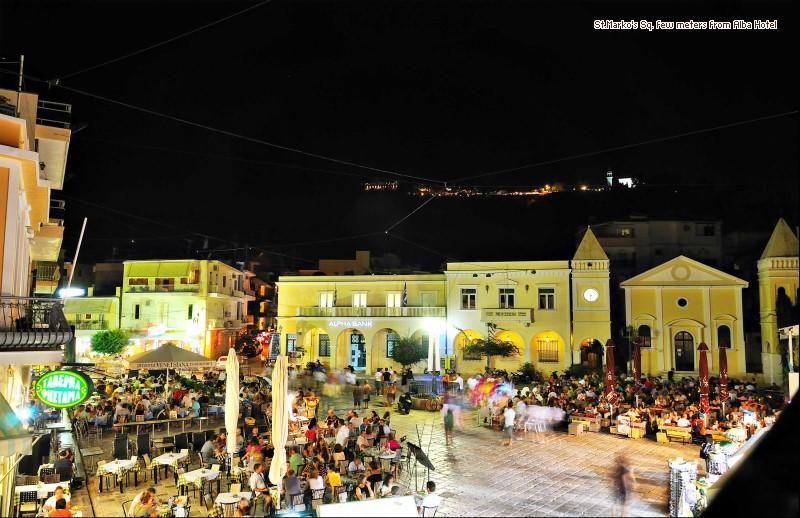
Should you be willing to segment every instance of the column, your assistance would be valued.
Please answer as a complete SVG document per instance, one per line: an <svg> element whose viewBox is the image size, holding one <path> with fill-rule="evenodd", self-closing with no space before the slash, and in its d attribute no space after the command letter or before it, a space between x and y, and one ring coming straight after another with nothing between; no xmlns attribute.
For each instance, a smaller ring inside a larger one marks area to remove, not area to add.
<svg viewBox="0 0 800 518"><path fill-rule="evenodd" d="M437 341L434 334L429 334L428 345L427 368L429 372L434 372L434 345Z"/></svg>

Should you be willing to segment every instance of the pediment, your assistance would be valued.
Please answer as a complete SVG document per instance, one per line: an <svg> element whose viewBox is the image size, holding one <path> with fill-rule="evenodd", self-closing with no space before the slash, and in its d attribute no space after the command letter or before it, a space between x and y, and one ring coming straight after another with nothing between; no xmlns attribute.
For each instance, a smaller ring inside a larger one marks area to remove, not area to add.
<svg viewBox="0 0 800 518"><path fill-rule="evenodd" d="M684 256L679 256L627 280L620 284L624 287L647 286L741 286L745 287L749 284L743 280L714 268Z"/></svg>

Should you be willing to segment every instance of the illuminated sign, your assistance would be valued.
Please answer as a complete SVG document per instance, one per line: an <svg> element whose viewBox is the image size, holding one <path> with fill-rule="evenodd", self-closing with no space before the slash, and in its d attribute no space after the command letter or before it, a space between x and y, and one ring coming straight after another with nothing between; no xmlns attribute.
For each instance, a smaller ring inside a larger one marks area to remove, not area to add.
<svg viewBox="0 0 800 518"><path fill-rule="evenodd" d="M482 309L481 320L483 322L524 322L528 323L532 322L531 309L527 308L521 309Z"/></svg>
<svg viewBox="0 0 800 518"><path fill-rule="evenodd" d="M343 320L333 320L328 322L328 326L334 328L340 327L347 328L370 327L374 326L372 320L355 320L351 321Z"/></svg>
<svg viewBox="0 0 800 518"><path fill-rule="evenodd" d="M56 408L69 408L80 404L88 398L93 388L93 382L88 376L80 372L60 370L45 373L36 383L34 388L36 397L46 405Z"/></svg>

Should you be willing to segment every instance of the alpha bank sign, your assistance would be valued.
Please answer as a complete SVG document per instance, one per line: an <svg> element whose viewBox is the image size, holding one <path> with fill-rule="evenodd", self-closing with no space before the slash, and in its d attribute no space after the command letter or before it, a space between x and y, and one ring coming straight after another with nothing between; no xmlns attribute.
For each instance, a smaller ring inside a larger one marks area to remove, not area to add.
<svg viewBox="0 0 800 518"><path fill-rule="evenodd" d="M373 320L332 320L328 322L328 328L369 328L373 327Z"/></svg>

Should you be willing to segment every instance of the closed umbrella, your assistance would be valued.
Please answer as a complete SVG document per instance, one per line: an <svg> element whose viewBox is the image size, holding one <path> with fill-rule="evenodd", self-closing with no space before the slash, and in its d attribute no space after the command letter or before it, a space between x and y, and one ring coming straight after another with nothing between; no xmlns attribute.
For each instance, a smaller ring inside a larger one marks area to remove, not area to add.
<svg viewBox="0 0 800 518"><path fill-rule="evenodd" d="M637 337L633 343L633 375L635 386L638 388L641 377L641 352L640 348L641 344L641 339Z"/></svg>
<svg viewBox="0 0 800 518"><path fill-rule="evenodd" d="M709 409L709 372L707 355L708 347L703 341L698 345L699 357L699 373L700 395L700 408L703 413L707 413Z"/></svg>
<svg viewBox="0 0 800 518"><path fill-rule="evenodd" d="M279 355L276 359L272 374L272 438L274 449L274 453L269 472L269 478L272 484L280 486L286 461L286 445L288 437L288 425L289 413L287 393L288 385L288 372L286 355ZM280 505L279 499L276 500L276 506Z"/></svg>
<svg viewBox="0 0 800 518"><path fill-rule="evenodd" d="M720 344L719 351L719 398L722 403L727 402L729 397L728 390L728 382L727 349L727 345Z"/></svg>
<svg viewBox="0 0 800 518"><path fill-rule="evenodd" d="M606 369L604 381L604 395L607 399L609 395L614 392L616 382L615 369L615 361L614 356L615 344L610 338L606 343L605 347L606 363Z"/></svg>
<svg viewBox="0 0 800 518"><path fill-rule="evenodd" d="M226 367L225 417L225 425L227 437L227 453L232 456L237 452L236 443L236 433L239 416L239 363L238 358L234 349L230 348L227 358Z"/></svg>

